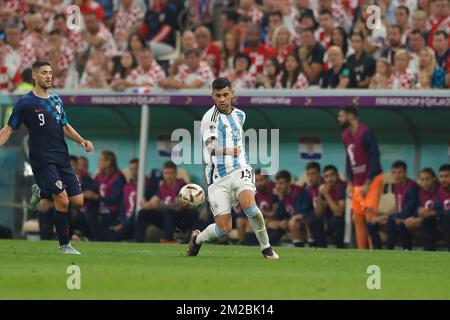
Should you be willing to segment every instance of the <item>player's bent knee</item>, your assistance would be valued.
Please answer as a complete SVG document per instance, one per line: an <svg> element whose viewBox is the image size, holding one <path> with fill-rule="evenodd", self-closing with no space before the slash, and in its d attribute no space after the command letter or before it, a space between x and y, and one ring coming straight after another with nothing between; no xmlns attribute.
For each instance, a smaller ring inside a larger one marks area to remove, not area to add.
<svg viewBox="0 0 450 320"><path fill-rule="evenodd" d="M75 209L81 208L84 204L84 197L82 196L77 196L70 198L69 203L70 201L70 206Z"/></svg>
<svg viewBox="0 0 450 320"><path fill-rule="evenodd" d="M64 192L54 196L54 201L56 209L60 209L67 210L67 209L69 206L69 199L66 193Z"/></svg>

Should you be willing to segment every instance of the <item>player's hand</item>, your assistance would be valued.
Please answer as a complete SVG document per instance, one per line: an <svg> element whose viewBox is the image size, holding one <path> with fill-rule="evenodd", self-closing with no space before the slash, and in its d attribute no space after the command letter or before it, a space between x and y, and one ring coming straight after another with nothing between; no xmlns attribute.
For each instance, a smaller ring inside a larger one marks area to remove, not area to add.
<svg viewBox="0 0 450 320"><path fill-rule="evenodd" d="M370 184L366 182L361 188L360 191L362 197L365 197L369 190Z"/></svg>
<svg viewBox="0 0 450 320"><path fill-rule="evenodd" d="M325 194L329 194L330 187L326 184L322 184L319 186L319 190L318 190L320 194L325 195Z"/></svg>
<svg viewBox="0 0 450 320"><path fill-rule="evenodd" d="M81 144L87 153L88 152L92 152L94 149L92 142L88 140L83 140L81 143Z"/></svg>
<svg viewBox="0 0 450 320"><path fill-rule="evenodd" d="M234 157L238 157L240 154L241 153L241 149L237 147L233 147L233 148L226 149L226 155L230 155Z"/></svg>

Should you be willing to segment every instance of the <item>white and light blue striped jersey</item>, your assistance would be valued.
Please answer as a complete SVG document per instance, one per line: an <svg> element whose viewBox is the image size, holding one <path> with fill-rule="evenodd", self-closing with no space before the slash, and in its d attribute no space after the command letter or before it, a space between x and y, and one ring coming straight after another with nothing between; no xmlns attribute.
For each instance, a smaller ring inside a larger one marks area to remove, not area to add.
<svg viewBox="0 0 450 320"><path fill-rule="evenodd" d="M234 108L230 114L221 113L217 107L213 105L205 114L202 119L201 126L201 133L204 145L203 154L206 165L205 172L206 178L209 185L223 178L234 170L247 167L249 163L244 146L244 132L243 127L246 117L245 113L241 109ZM206 148L206 141L214 136L220 148L227 149L235 147L242 149L240 154L237 158L230 155L224 156L220 154L210 155Z"/></svg>

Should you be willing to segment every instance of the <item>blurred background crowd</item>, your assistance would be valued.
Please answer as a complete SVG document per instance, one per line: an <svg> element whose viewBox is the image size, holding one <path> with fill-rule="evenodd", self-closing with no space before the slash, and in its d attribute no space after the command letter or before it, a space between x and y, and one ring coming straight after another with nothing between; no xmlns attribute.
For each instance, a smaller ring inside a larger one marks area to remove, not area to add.
<svg viewBox="0 0 450 320"><path fill-rule="evenodd" d="M53 87L58 88L110 88L117 90L140 87L169 89L208 88L215 76L227 76L237 89L254 89L361 88L384 89L415 89L448 88L450 81L450 56L448 34L450 30L450 5L448 0L209 0L17 0L0 0L0 91L13 91L23 83L32 83L30 66L37 59L49 60L53 67ZM375 3L380 11L380 21L374 27L373 12L367 8ZM70 9L71 5L79 6L80 14Z"/></svg>

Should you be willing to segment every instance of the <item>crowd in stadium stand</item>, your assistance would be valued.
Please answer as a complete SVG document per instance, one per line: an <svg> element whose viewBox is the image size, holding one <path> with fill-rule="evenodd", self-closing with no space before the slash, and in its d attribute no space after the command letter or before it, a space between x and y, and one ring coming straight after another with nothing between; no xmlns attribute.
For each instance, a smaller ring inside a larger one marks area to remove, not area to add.
<svg viewBox="0 0 450 320"><path fill-rule="evenodd" d="M130 160L128 168L122 171L117 168L115 154L110 151L102 151L99 157L97 175L92 179L88 172L88 163L85 157L72 157L72 164L80 179L86 200L83 209L71 210L71 226L72 240L123 241L174 243L187 241L193 228L202 230L213 220L207 204L198 210L188 210L180 208L177 199L178 192L188 181L190 177L181 175L176 165L168 160L160 170L154 169L145 181L145 197L139 200L142 209L137 213L137 182L139 163L137 159ZM333 164L322 168L318 162L309 162L297 181L289 171L281 170L275 175L273 181L259 169L255 170L256 201L265 218L271 244L301 247L325 247L346 248L355 246L355 240L345 241L347 184ZM409 178L406 162L396 160L391 167L391 172L385 174L385 185L376 219L370 222L381 242L370 246L374 249L394 249L399 247L406 250L420 247L428 251L444 248L450 249L450 164L444 164L436 171L430 168L422 168L417 182ZM233 226L236 232L218 241L226 243L233 242L245 245L259 245L246 216L237 204L233 209ZM54 238L51 203L43 200L38 213L41 240Z"/></svg>
<svg viewBox="0 0 450 320"><path fill-rule="evenodd" d="M12 91L23 82L31 81L29 68L36 59L50 60L53 67L53 87L58 88L112 88L117 91L136 87L173 89L190 88L208 88L214 76L227 76L237 89L265 88L270 89L342 88L413 89L448 88L450 83L450 52L448 35L450 31L450 5L448 0L227 0L220 1L176 0L0 0L0 91ZM379 6L381 19L377 24L368 8L372 4ZM69 5L79 5L81 17L66 15ZM72 28L78 21L81 29Z"/></svg>

